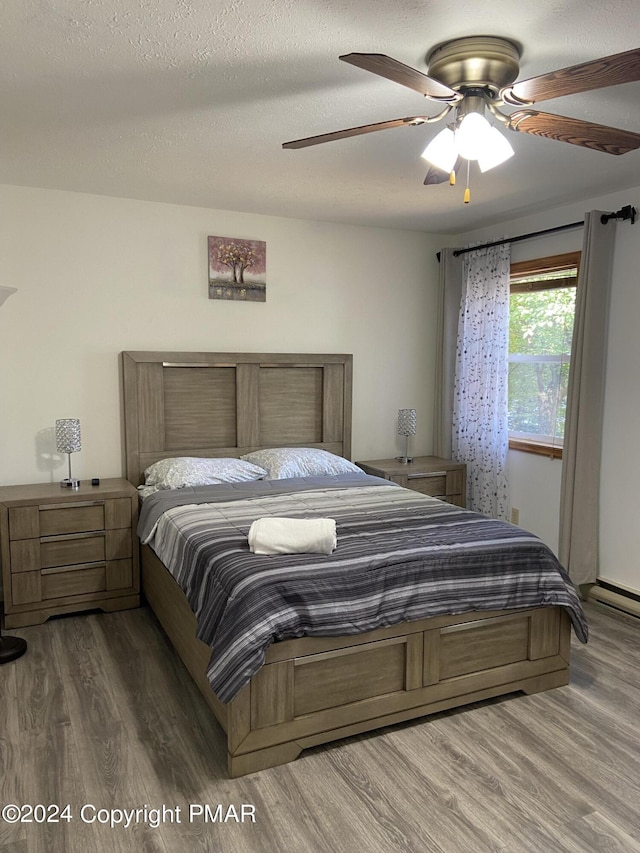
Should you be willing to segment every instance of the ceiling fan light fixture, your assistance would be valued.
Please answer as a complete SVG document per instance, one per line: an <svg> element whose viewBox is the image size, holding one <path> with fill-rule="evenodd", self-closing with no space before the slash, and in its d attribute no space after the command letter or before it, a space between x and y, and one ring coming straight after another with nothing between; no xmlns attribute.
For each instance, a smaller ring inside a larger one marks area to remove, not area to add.
<svg viewBox="0 0 640 853"><path fill-rule="evenodd" d="M489 144L486 149L478 159L478 164L481 172L483 173L503 163L515 154L514 150L505 136L495 127L491 127L488 139Z"/></svg>
<svg viewBox="0 0 640 853"><path fill-rule="evenodd" d="M445 128L434 137L427 146L421 156L437 168L445 172L451 172L457 159L458 154L454 132L448 128Z"/></svg>
<svg viewBox="0 0 640 853"><path fill-rule="evenodd" d="M620 155L640 148L640 134L583 120L538 111L529 107L542 101L640 81L640 47L545 73L519 81L521 45L503 37L482 35L452 39L433 48L427 56L428 75L382 53L351 53L338 57L343 61L412 90L441 105L441 111L434 116L413 116L349 128L283 143L283 149L301 148L392 128L438 122L455 109L456 121L432 140L421 156L432 164L424 180L424 186L441 184L448 179L452 185L463 160L476 160L482 173L501 164L515 153L510 145L485 118L486 110L508 130L564 142L612 155ZM498 107L504 105L517 107L516 112L504 113Z"/></svg>
<svg viewBox="0 0 640 853"><path fill-rule="evenodd" d="M477 160L491 150L491 126L487 119L478 112L469 112L463 118L455 135L455 141L458 153L462 157L469 160Z"/></svg>

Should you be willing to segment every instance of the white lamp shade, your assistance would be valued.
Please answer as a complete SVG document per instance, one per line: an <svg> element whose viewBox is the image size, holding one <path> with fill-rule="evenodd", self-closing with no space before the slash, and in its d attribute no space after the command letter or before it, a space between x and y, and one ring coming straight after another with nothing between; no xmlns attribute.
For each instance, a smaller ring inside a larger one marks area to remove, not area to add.
<svg viewBox="0 0 640 853"><path fill-rule="evenodd" d="M490 149L490 136L491 126L485 117L479 113L471 112L464 117L455 135L455 140L458 154L467 160L476 160Z"/></svg>
<svg viewBox="0 0 640 853"><path fill-rule="evenodd" d="M0 307L5 302L8 297L17 291L17 289L12 287L4 286L0 286Z"/></svg>
<svg viewBox="0 0 640 853"><path fill-rule="evenodd" d="M81 450L81 440L80 423L79 419L70 418L56 420L55 430L56 436L56 444L58 452L63 453L73 453Z"/></svg>
<svg viewBox="0 0 640 853"><path fill-rule="evenodd" d="M448 128L445 128L433 138L426 148L421 156L434 166L446 172L450 172L453 168L458 155L455 142L455 133Z"/></svg>
<svg viewBox="0 0 640 853"><path fill-rule="evenodd" d="M488 139L488 143L486 149L478 159L478 164L480 169L483 173L501 164L514 155L514 151L511 145L504 135L498 131L496 127L491 127Z"/></svg>

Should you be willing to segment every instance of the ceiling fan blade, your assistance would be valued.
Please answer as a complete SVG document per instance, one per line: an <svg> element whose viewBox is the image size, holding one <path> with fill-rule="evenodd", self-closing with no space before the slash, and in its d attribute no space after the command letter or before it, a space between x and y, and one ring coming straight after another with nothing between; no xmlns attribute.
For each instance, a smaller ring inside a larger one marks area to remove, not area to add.
<svg viewBox="0 0 640 853"><path fill-rule="evenodd" d="M427 122L427 117L423 116L414 116L381 122L363 126L355 127L283 143L282 147L288 149L296 149L350 137L369 133L400 126L417 126Z"/></svg>
<svg viewBox="0 0 640 853"><path fill-rule="evenodd" d="M450 181L450 173L433 166L428 169L428 171L424 181L424 185L434 185L444 183ZM455 164L454 163L453 171L457 174L461 166L463 161L461 157L458 157Z"/></svg>
<svg viewBox="0 0 640 853"><path fill-rule="evenodd" d="M434 100L455 102L463 98L460 94L438 81L431 78L419 71L383 54L350 53L339 57L339 59L414 90L427 97Z"/></svg>
<svg viewBox="0 0 640 853"><path fill-rule="evenodd" d="M567 95L580 93L619 84L640 80L640 48L631 50L551 72L516 83L502 90L501 96L505 102L513 105L520 106Z"/></svg>
<svg viewBox="0 0 640 853"><path fill-rule="evenodd" d="M506 126L510 129L565 142L616 155L623 154L640 147L640 134L572 118L530 110L522 110L512 113Z"/></svg>

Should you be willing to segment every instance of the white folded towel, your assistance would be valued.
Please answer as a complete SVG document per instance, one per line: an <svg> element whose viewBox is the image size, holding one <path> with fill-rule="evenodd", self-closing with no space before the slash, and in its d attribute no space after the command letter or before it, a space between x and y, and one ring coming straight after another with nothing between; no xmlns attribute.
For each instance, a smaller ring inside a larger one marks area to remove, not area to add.
<svg viewBox="0 0 640 853"><path fill-rule="evenodd" d="M251 552L263 555L305 553L331 554L337 545L336 524L335 519L327 518L298 519L282 517L262 517L252 523L248 535L248 540Z"/></svg>

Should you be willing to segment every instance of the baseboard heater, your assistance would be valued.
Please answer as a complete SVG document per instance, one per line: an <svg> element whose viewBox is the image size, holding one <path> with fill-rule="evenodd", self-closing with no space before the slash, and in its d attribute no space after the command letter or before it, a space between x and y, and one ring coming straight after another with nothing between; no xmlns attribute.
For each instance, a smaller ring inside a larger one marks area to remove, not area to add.
<svg viewBox="0 0 640 853"><path fill-rule="evenodd" d="M589 588L588 600L602 604L635 617L640 618L640 592L603 579L598 579L595 585Z"/></svg>

